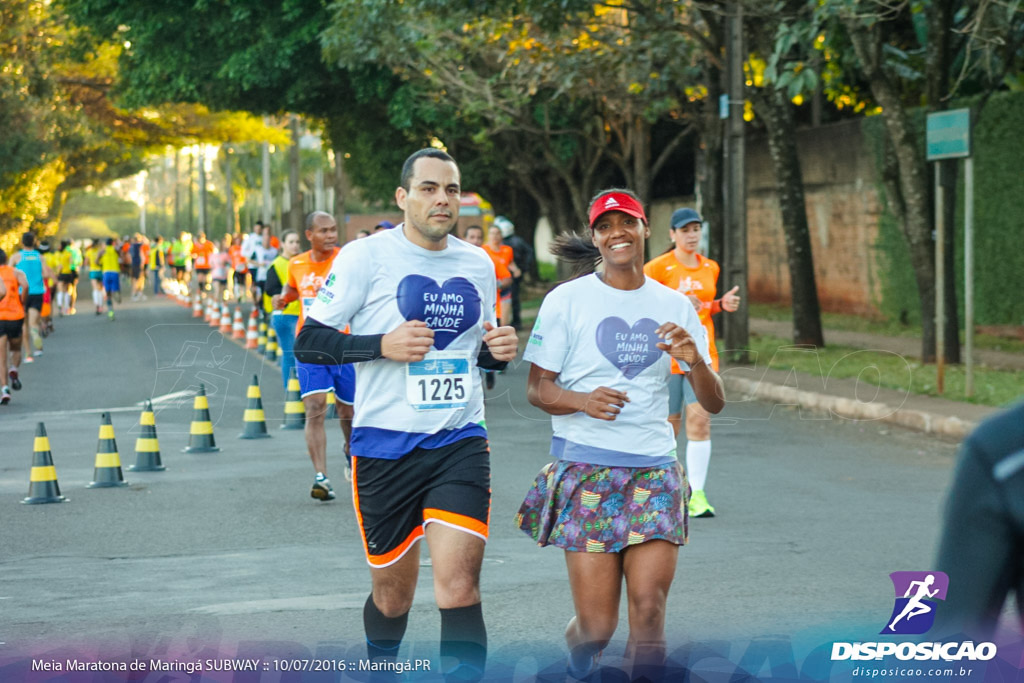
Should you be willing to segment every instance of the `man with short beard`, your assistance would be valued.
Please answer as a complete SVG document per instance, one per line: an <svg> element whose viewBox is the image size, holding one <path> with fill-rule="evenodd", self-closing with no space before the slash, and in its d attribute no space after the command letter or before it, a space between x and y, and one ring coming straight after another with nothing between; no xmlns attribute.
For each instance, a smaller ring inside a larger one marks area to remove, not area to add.
<svg viewBox="0 0 1024 683"><path fill-rule="evenodd" d="M395 197L406 218L401 225L343 248L311 308L295 347L296 359L308 363L355 363L357 376L352 440L353 496L374 587L364 607L364 624L369 658L385 670L394 666L415 592L419 566L419 540L425 537L430 549L436 602L441 614L441 657L455 664L443 673L451 679L480 680L486 660L486 636L478 582L488 529L490 505L490 471L481 382L477 368L502 369L518 352L514 329L495 326L496 285L493 263L481 249L449 236L458 221L461 189L459 167L446 152L428 147L407 158ZM352 335L336 334L350 324Z"/></svg>

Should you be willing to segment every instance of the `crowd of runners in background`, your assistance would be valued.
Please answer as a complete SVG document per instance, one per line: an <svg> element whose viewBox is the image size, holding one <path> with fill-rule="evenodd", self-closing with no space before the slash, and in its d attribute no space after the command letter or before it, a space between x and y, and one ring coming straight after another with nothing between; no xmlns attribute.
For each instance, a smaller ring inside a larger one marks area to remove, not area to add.
<svg viewBox="0 0 1024 683"><path fill-rule="evenodd" d="M287 261L301 254L283 248L282 241L268 226L258 221L250 233L236 232L211 241L206 234L183 231L173 238L138 234L96 239L73 240L36 237L34 232L24 232L17 251L0 257L0 348L0 405L11 402L11 392L21 388L20 365L36 362L43 353L44 339L55 330L54 319L78 314L83 308L77 298L91 294L91 304L86 310L114 321L116 307L126 299L141 301L151 296L196 294L225 302L254 302L266 317L276 312L264 297L267 277L275 262L287 278ZM501 318L519 329L522 323L518 288L525 272L533 267L533 250L515 234L511 222L500 216L493 223L485 245L483 228L473 225L465 235L491 257L500 276ZM395 227L390 221L380 221L372 231L360 230L357 239ZM290 353L291 339L279 339L282 349ZM289 358L281 358L285 369L295 366ZM274 274L272 282L285 284ZM488 386L493 386L493 376L488 376Z"/></svg>
<svg viewBox="0 0 1024 683"><path fill-rule="evenodd" d="M97 239L75 240L38 238L34 232L25 232L13 254L0 250L0 406L10 403L13 391L22 389L21 365L34 363L43 355L44 339L55 331L55 318L77 315L82 307L77 299L86 292L83 280L88 279L92 313L115 321L115 308L128 296L132 302L146 300L149 295L184 295L197 292L226 302L261 301L267 269L280 251L280 241L259 221L251 233L229 235L212 242L201 232L194 236L185 230L169 241L160 235L152 238L139 234Z"/></svg>

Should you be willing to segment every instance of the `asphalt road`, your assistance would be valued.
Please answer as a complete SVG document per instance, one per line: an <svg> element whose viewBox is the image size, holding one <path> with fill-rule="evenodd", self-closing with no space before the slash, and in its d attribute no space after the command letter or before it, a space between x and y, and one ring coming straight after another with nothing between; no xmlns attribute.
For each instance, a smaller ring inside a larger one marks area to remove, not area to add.
<svg viewBox="0 0 1024 683"><path fill-rule="evenodd" d="M32 658L165 659L185 662L217 656L355 660L363 653L361 613L369 587L368 572L341 470L340 430L328 429L330 473L340 496L331 504L309 498L312 474L301 431L280 431L284 397L277 369L191 317L188 310L162 300L122 306L115 322L86 313L60 321L40 361L23 369L24 387L0 416L0 680L19 680ZM719 517L691 520L691 544L683 549L668 607L669 651L699 667L727 673L746 656L748 668L787 672L787 657L798 669L835 638L874 639L894 606L890 571L931 569L941 509L955 453L954 446L886 426L829 419L753 402L731 403L713 425L714 449L708 491ZM487 419L492 448L493 510L482 584L494 676L528 681L536 672L555 671L564 657L562 631L572 611L561 551L538 548L514 526L513 517L537 470L548 461L549 420L525 401L526 364L514 364L488 398ZM436 660L439 617L433 604L429 558L426 554L401 658ZM46 426L65 505L20 505L27 492L34 430L41 420ZM111 411L128 488L86 489L93 473L101 411ZM131 473L141 400L157 398L157 427L165 473ZM193 413L191 395L201 382L206 386L219 454L183 454ZM251 376L259 376L272 439L238 441ZM204 680L292 680L294 675L269 665L256 675L206 673ZM616 641L602 660L614 668L623 646ZM337 680L343 673L301 676L302 680ZM625 606L616 638L626 639Z"/></svg>

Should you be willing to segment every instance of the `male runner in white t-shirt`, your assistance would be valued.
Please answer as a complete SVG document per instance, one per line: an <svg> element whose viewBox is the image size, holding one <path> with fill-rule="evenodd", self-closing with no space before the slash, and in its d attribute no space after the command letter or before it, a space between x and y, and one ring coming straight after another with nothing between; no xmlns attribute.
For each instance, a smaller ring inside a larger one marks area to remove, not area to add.
<svg viewBox="0 0 1024 683"><path fill-rule="evenodd" d="M363 610L369 658L392 664L405 630L418 576L420 539L425 537L430 549L436 601L441 613L441 656L456 661L446 673L462 680L478 680L483 674L486 657L486 636L480 603L479 576L488 529L490 500L489 450L484 425L483 392L477 367L499 370L516 356L518 343L514 328L495 326L496 284L493 263L481 249L449 237L459 217L460 175L455 161L442 150L428 148L415 153L405 162L395 200L406 216L403 225L351 243L339 253L294 345L297 361L317 364L356 363L355 415L351 440L354 504L372 576L373 591ZM350 324L350 336L336 333Z"/></svg>

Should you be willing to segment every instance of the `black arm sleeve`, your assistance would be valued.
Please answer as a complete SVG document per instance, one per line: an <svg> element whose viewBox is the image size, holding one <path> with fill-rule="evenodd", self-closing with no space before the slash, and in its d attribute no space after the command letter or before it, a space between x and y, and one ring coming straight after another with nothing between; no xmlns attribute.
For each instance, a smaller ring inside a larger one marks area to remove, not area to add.
<svg viewBox="0 0 1024 683"><path fill-rule="evenodd" d="M492 356L489 349L486 344L482 344L478 354L477 363L478 367L486 370L497 371L503 371L507 366L509 361L498 361Z"/></svg>
<svg viewBox="0 0 1024 683"><path fill-rule="evenodd" d="M307 317L295 341L294 350L296 360L305 363L323 365L334 365L375 360L383 357L381 350L381 341L384 335L350 335L340 333L334 328ZM477 366L483 369L495 371L503 370L508 366L508 361L497 361L491 354L485 343L478 353Z"/></svg>
<svg viewBox="0 0 1024 683"><path fill-rule="evenodd" d="M268 270L264 288L264 293L271 297L282 294L284 287L275 268L271 267Z"/></svg>
<svg viewBox="0 0 1024 683"><path fill-rule="evenodd" d="M375 360L383 357L381 351L381 342L383 335L355 335L343 334L334 328L307 317L295 341L294 349L295 357L299 362L321 365L334 365Z"/></svg>

